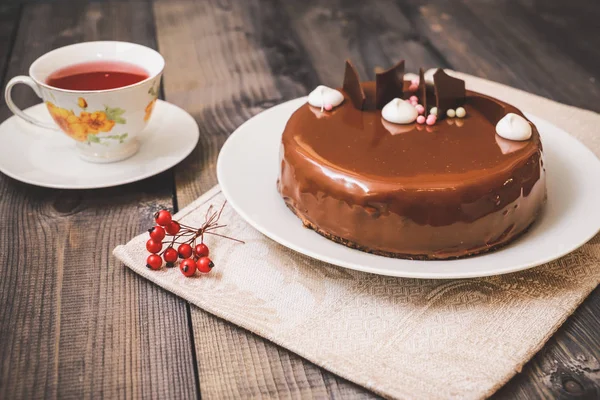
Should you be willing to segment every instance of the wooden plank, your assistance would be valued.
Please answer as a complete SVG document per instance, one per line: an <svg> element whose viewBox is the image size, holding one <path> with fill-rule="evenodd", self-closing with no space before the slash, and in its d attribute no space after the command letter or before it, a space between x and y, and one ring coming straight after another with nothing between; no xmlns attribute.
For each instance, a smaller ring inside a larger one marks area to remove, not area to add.
<svg viewBox="0 0 600 400"><path fill-rule="evenodd" d="M80 191L52 190L30 186L0 175L0 291L0 358L0 398L66 398L127 397L192 398L197 396L192 347L185 302L147 282L126 268L112 256L112 249L151 225L153 211L172 206L172 173L166 173L154 178L118 188ZM30 63L40 55L56 47L80 41L116 39L133 41L155 47L152 10L144 3L82 3L74 1L24 5L6 77L26 73ZM24 88L16 93L17 103L24 106L38 102L31 91ZM4 105L0 105L0 120L10 114Z"/></svg>
<svg viewBox="0 0 600 400"><path fill-rule="evenodd" d="M341 86L344 60L350 57L363 79L374 80L374 71L379 68L387 68L402 59L406 60L407 71L416 72L419 67L430 68L440 66L447 67L445 60L441 58L430 42L418 36L411 22L394 1L365 2L361 1L312 1L305 2L283 2L290 19L291 26L300 39L317 73L319 83L334 87Z"/></svg>
<svg viewBox="0 0 600 400"><path fill-rule="evenodd" d="M17 23L19 19L20 11L20 7L13 5L0 5L0 80L2 80L5 75L7 63L10 52L18 24Z"/></svg>
<svg viewBox="0 0 600 400"><path fill-rule="evenodd" d="M510 26L505 32L501 32L496 41L499 51L507 53L507 65L511 59L522 60L514 66L519 73L520 86L524 80L543 87L550 98L580 107L600 110L597 100L600 95L600 84L596 83L594 76L598 74L598 66L597 57L590 57L589 37L598 36L600 30L587 28L585 22L581 17L584 13L584 8L577 8L578 1L569 5L571 12L563 13L565 8L560 9L561 13L554 16L559 18L576 12L580 20L572 22L568 29L557 30L555 25L539 23L539 13L545 11L520 5L528 2L501 1L494 3L493 7L470 0L465 0L466 6L472 10L475 16L487 26ZM596 2L595 13L600 18L600 3ZM542 78L537 82L532 79L536 77ZM578 45L574 43L585 43L588 45ZM533 21L538 21L534 26Z"/></svg>
<svg viewBox="0 0 600 400"><path fill-rule="evenodd" d="M285 35L277 37L284 29L286 22L271 3L261 6L258 1L235 1L225 4L215 1L198 2L178 0L154 3L159 46L169 63L165 71L165 94L167 99L191 112L199 123L201 131L200 144L191 156L176 171L178 205L184 206L216 184L215 165L218 152L224 141L234 129L251 116L280 102L306 93L307 87L317 83L310 65L302 61L302 51L296 42ZM277 397L372 397L368 392L317 367L303 359L256 336L208 314L198 308L191 308L202 398Z"/></svg>
<svg viewBox="0 0 600 400"><path fill-rule="evenodd" d="M568 57L576 62L588 72L590 85L598 87L600 80L598 73L600 69L600 54L596 41L591 38L598 38L599 33L598 22L600 18L600 3L596 1L582 0L571 0L567 2L553 1L538 1L534 2L521 0L505 6L515 6L511 14L516 14L527 21L531 28L537 32L542 33L545 40L555 46L558 54L557 58Z"/></svg>
<svg viewBox="0 0 600 400"><path fill-rule="evenodd" d="M563 53L557 45L555 34L550 26L532 25L528 17L534 14L512 1L484 2L468 0L449 2L438 0L426 3L420 0L412 0L408 2L399 2L405 11L416 21L415 30L434 44L455 69L520 88L562 102L599 111L600 105L596 100L600 95L600 87L589 70L594 66L586 67L585 54L575 55L576 47L573 47L571 54ZM582 34L572 41L589 41L585 30ZM567 28L573 32L578 30L577 25Z"/></svg>

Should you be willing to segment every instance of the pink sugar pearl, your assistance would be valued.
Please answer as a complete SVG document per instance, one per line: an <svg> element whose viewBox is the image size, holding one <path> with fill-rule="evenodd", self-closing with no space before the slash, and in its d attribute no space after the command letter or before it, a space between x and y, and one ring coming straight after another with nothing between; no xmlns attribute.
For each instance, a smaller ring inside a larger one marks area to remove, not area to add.
<svg viewBox="0 0 600 400"><path fill-rule="evenodd" d="M416 105L416 109L419 114L423 114L425 110L424 106L420 104Z"/></svg>
<svg viewBox="0 0 600 400"><path fill-rule="evenodd" d="M331 104L326 104L324 107L325 110L327 111L331 111L333 107Z"/></svg>
<svg viewBox="0 0 600 400"><path fill-rule="evenodd" d="M426 122L426 118L422 115L419 115L416 120L418 124L424 124Z"/></svg>
<svg viewBox="0 0 600 400"><path fill-rule="evenodd" d="M411 80L411 85L414 85L418 86L419 84L419 79L417 78Z"/></svg>
<svg viewBox="0 0 600 400"><path fill-rule="evenodd" d="M413 96L415 95L412 96L408 99L412 102L418 102L418 100L417 96Z"/></svg>
<svg viewBox="0 0 600 400"><path fill-rule="evenodd" d="M430 114L427 118L426 120L426 124L430 126L435 124L437 120L437 117L433 115Z"/></svg>
<svg viewBox="0 0 600 400"><path fill-rule="evenodd" d="M414 92L418 90L418 85L417 85L413 83L412 82L408 89L410 92Z"/></svg>

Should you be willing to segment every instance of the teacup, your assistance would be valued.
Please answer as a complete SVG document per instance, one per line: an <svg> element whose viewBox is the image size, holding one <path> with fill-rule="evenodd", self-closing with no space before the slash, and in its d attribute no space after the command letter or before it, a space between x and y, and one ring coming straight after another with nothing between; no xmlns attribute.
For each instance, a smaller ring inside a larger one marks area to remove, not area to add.
<svg viewBox="0 0 600 400"><path fill-rule="evenodd" d="M160 81L165 62L162 56L154 50L137 44L112 41L99 41L75 44L50 51L33 62L29 70L29 76L18 76L11 79L6 86L5 93L7 105L14 114L34 125L55 130L61 130L76 141L76 147L81 157L86 161L103 163L119 161L129 157L136 153L140 146L140 134L146 126L154 108L158 96ZM55 72L71 66L99 61L106 62L121 62L136 66L146 71L147 78L131 85L103 90L73 90L50 86L47 82L49 77ZM18 83L25 83L44 101L55 124L37 120L25 113L15 105L11 97L11 88Z"/></svg>

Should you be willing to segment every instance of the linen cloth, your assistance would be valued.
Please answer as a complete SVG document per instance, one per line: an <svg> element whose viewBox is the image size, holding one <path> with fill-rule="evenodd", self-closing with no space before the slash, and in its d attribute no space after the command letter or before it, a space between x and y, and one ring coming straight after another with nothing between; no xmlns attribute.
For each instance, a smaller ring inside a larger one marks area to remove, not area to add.
<svg viewBox="0 0 600 400"><path fill-rule="evenodd" d="M448 398L475 399L489 396L511 378L543 345L600 281L600 234L576 251L554 262L522 272L492 277L458 280L428 280L385 277L344 269L311 259L275 243L255 230L227 205L220 220L229 225L219 233L245 240L245 245L214 237L207 238L216 267L210 274L191 279L184 277L177 268L154 271L145 268L147 232L116 248L114 254L127 266L142 276L207 311L276 343L328 370L388 398L410 398L427 399ZM600 156L600 114L564 105L509 87L460 73L452 73L466 81L469 89L491 95L548 120L569 132ZM201 226L209 205L220 206L225 200L217 186L178 213L175 218L193 226Z"/></svg>

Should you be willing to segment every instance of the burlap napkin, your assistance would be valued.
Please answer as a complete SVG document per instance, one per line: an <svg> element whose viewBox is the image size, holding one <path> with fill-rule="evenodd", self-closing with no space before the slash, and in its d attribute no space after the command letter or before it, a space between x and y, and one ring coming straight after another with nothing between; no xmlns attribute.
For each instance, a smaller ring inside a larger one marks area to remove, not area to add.
<svg viewBox="0 0 600 400"><path fill-rule="evenodd" d="M186 278L176 269L152 271L145 268L147 232L114 250L115 255L133 270L165 289L214 314L270 340L343 377L386 397L395 398L480 398L490 395L512 377L541 347L600 281L600 235L573 253L555 262L523 272L502 276L464 280L426 280L391 278L347 270L316 261L274 243L253 229L227 206L221 219L229 225L222 233L246 240L245 246L222 239L208 239L216 266L211 274L193 279ZM459 73L466 80L469 88L501 98L550 121L571 133L600 155L600 136L595 131L600 124L600 115L560 104L508 87ZM190 225L200 225L210 204L221 205L225 199L216 187L177 214L177 218Z"/></svg>

